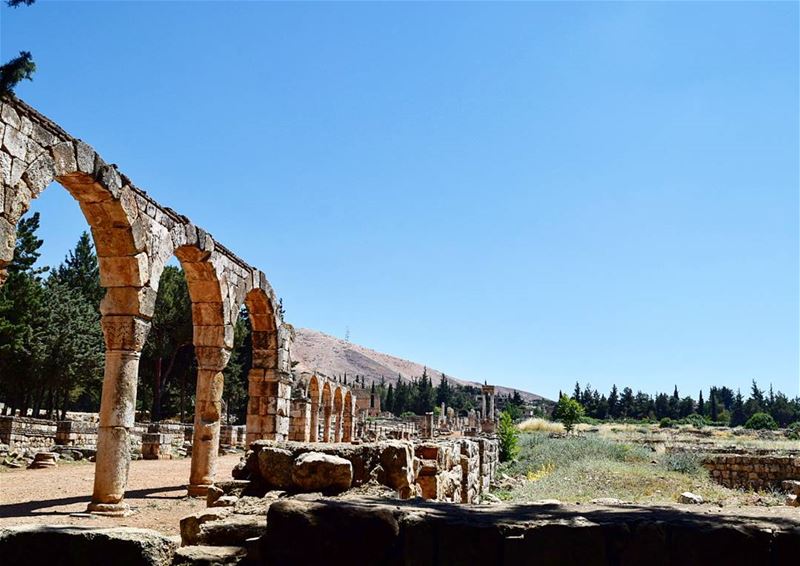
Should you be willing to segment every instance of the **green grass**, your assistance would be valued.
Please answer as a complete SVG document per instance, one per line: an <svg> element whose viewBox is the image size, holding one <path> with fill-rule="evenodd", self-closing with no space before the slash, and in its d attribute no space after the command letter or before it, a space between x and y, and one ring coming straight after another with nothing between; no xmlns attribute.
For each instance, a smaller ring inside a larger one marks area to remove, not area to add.
<svg viewBox="0 0 800 566"><path fill-rule="evenodd" d="M558 499L565 503L586 502L600 498L615 498L626 502L655 504L674 503L682 492L690 491L701 496L709 503L736 504L758 502L762 504L780 504L780 497L770 493L757 494L728 489L715 483L700 464L699 456L691 454L656 454L644 446L624 444L594 435L578 437L552 438L545 434L531 433L520 436L520 456L516 461L501 465L500 472L523 479L521 483L496 493L504 501L522 502L549 499Z"/></svg>

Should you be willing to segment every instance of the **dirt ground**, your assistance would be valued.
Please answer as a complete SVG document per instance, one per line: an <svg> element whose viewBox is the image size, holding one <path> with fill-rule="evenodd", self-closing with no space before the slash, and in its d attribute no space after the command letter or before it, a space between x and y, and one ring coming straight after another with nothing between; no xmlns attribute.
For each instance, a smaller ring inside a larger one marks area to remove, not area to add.
<svg viewBox="0 0 800 566"><path fill-rule="evenodd" d="M190 458L173 460L139 460L131 463L126 501L138 512L128 517L118 518L74 516L75 513L85 513L93 488L94 464L89 462L61 463L58 468L34 470L18 469L0 472L0 527L26 523L72 525L99 527L124 526L155 529L169 535L179 535L179 522L182 517L205 508L205 500L185 497L190 467ZM240 455L220 456L217 476L219 480L231 479L230 471L239 460Z"/></svg>

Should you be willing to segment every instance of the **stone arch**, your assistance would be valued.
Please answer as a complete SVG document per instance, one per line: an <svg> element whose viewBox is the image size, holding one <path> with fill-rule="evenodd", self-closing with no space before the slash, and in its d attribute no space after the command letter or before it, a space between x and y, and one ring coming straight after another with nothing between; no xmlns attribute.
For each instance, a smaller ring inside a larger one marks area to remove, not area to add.
<svg viewBox="0 0 800 566"><path fill-rule="evenodd" d="M194 352L197 364L197 377L192 455L188 491L190 496L204 496L215 480L219 447L224 383L224 370L230 358L232 346L235 320L231 311L224 303L228 293L228 279L222 259L215 253L209 236L202 234L196 243L179 245L173 248L173 238L164 235L165 231L153 226L154 240L160 235L162 244L152 272L160 277L166 263L167 252L171 251L178 260L184 272L191 304Z"/></svg>
<svg viewBox="0 0 800 566"><path fill-rule="evenodd" d="M354 396L350 390L348 390L345 395L344 400L343 427L342 440L345 442L351 442L353 438L354 426L354 410L355 400Z"/></svg>
<svg viewBox="0 0 800 566"><path fill-rule="evenodd" d="M90 146L67 135L60 129L14 99L5 96L2 101L0 128L2 147L0 151L0 286L6 280L8 264L13 260L17 223L36 198L54 181L63 186L78 203L91 230L98 258L101 286L106 290L100 308L106 352L97 445L96 473L90 510L112 514L124 513L127 507L123 502L130 458L130 429L134 423L137 378L140 354L148 333L155 303L155 292L150 285L150 249L141 217L143 198L114 165L106 164Z"/></svg>
<svg viewBox="0 0 800 566"><path fill-rule="evenodd" d="M312 375L308 384L308 395L310 399L311 408L310 409L310 442L319 442L319 413L321 397L321 392L318 379L316 375Z"/></svg>

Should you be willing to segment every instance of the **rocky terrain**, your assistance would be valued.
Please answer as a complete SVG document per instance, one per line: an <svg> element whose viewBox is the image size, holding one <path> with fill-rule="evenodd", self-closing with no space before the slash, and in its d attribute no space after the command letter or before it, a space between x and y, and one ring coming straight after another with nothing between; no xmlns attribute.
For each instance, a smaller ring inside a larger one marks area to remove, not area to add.
<svg viewBox="0 0 800 566"><path fill-rule="evenodd" d="M398 374L407 380L421 375L426 366L421 364L370 349L323 333L312 329L298 328L293 346L293 354L301 369L320 372L328 376L337 376L345 374L352 377L356 375L365 376L368 384L374 381L379 381L383 376L387 383L396 383ZM479 386L480 383L462 379L447 373L448 379L461 385ZM441 381L442 371L427 367L427 372L435 385ZM540 395L520 390L520 394L525 400L534 401L544 399ZM495 384L499 395L513 394L514 389Z"/></svg>

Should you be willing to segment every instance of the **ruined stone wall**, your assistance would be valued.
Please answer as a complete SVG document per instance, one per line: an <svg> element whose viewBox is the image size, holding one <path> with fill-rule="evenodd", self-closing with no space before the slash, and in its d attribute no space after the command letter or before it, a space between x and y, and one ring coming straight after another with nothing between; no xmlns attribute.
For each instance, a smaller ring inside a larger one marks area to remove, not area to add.
<svg viewBox="0 0 800 566"><path fill-rule="evenodd" d="M0 416L0 444L7 444L11 450L44 450L57 446L67 446L87 448L96 447L99 424L91 421L59 421L13 416ZM191 442L192 434L192 426L176 423L136 423L130 430L130 444L132 452L137 454L162 452L160 447L164 445L163 454L177 454L186 441ZM244 439L244 431L236 431L237 442L242 446ZM144 443L151 445L143 450Z"/></svg>
<svg viewBox="0 0 800 566"><path fill-rule="evenodd" d="M92 447L96 446L97 440L98 424L94 422L66 420L57 422L56 445L82 447Z"/></svg>
<svg viewBox="0 0 800 566"><path fill-rule="evenodd" d="M734 455L727 455L708 455L704 457L703 465L717 482L727 487L736 488L749 488L758 489L779 487L783 480L800 480L800 457L794 456L782 456L772 455L768 456Z"/></svg>
<svg viewBox="0 0 800 566"><path fill-rule="evenodd" d="M353 468L352 487L357 488L371 482L377 482L395 491L400 499L415 497L444 502L459 503L478 503L482 493L488 490L496 468L497 441L489 438L431 440L418 445L407 441L390 441L355 444L317 444L293 442L281 443L262 441L252 443L243 463L234 470L234 478L261 481L270 489L297 490L291 479L291 469L298 457L309 452L317 452L345 459L351 463Z"/></svg>
<svg viewBox="0 0 800 566"><path fill-rule="evenodd" d="M56 445L57 425L55 421L25 417L0 416L0 443L7 444L11 450L38 449L44 450Z"/></svg>

